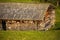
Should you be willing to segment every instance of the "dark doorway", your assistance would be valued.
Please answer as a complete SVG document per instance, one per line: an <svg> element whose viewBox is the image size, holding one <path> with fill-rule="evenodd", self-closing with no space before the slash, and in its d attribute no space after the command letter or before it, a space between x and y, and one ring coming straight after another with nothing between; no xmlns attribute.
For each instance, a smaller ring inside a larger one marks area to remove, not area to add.
<svg viewBox="0 0 60 40"><path fill-rule="evenodd" d="M2 20L2 29L5 30L6 30L6 21L4 20Z"/></svg>

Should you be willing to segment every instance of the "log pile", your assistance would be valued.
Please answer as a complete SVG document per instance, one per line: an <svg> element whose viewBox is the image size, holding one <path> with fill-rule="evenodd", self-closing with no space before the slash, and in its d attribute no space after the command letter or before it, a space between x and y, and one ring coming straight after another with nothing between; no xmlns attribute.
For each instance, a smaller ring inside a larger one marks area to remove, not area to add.
<svg viewBox="0 0 60 40"><path fill-rule="evenodd" d="M6 22L7 30L37 30L37 26L36 23L35 23L32 21L26 21L22 20L24 21L8 21Z"/></svg>

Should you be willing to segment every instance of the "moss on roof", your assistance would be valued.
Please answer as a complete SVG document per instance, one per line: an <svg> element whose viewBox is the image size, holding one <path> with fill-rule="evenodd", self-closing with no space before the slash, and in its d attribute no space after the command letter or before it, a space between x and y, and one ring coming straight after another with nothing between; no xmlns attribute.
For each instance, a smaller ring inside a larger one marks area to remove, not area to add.
<svg viewBox="0 0 60 40"><path fill-rule="evenodd" d="M44 14L49 6L48 4L32 4L20 3L0 3L0 19L12 19L25 20L42 20L44 16Z"/></svg>

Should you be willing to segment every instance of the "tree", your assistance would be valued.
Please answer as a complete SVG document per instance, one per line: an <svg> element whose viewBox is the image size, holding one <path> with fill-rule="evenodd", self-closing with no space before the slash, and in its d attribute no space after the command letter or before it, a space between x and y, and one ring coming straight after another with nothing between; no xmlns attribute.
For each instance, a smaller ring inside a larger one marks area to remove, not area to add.
<svg viewBox="0 0 60 40"><path fill-rule="evenodd" d="M43 2L47 3L45 2L51 3L57 6L60 6L60 0L33 0L32 1L38 2L42 2L45 3Z"/></svg>
<svg viewBox="0 0 60 40"><path fill-rule="evenodd" d="M59 6L60 4L59 5L60 1L58 0L56 0L57 6Z"/></svg>
<svg viewBox="0 0 60 40"><path fill-rule="evenodd" d="M46 0L49 2L57 6L59 6L60 4L60 0Z"/></svg>

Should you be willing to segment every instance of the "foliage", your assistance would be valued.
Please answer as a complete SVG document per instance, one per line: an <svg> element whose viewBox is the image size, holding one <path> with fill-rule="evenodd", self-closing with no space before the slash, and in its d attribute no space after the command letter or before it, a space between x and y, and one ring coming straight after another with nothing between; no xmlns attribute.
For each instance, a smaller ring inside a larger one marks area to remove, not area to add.
<svg viewBox="0 0 60 40"><path fill-rule="evenodd" d="M0 2L23 2L34 3L47 3L45 2L51 3L55 5L60 5L60 0L0 0Z"/></svg>

